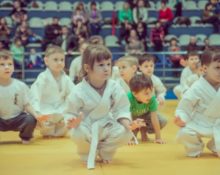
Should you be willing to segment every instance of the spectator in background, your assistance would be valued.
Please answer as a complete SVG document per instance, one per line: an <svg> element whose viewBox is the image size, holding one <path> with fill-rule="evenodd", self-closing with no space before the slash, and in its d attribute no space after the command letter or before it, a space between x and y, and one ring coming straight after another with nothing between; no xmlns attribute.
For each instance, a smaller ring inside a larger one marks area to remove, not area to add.
<svg viewBox="0 0 220 175"><path fill-rule="evenodd" d="M155 51L162 51L163 49L164 35L164 31L163 27L162 27L160 22L157 22L155 27L153 28L152 28L150 36L151 42L152 45Z"/></svg>
<svg viewBox="0 0 220 175"><path fill-rule="evenodd" d="M205 8L203 12L202 18L202 22L205 23L212 24L213 26L213 33L219 33L220 29L220 21L218 17L218 16L213 13L213 5L211 3L207 3L205 6Z"/></svg>
<svg viewBox="0 0 220 175"><path fill-rule="evenodd" d="M195 36L191 36L190 39L189 43L186 47L186 50L189 52L196 51L200 51L201 49L197 44L197 38Z"/></svg>
<svg viewBox="0 0 220 175"><path fill-rule="evenodd" d="M98 10L97 5L95 1L92 1L90 5L89 18L89 23L90 27L91 35L98 35L101 29L102 17L101 12Z"/></svg>
<svg viewBox="0 0 220 175"><path fill-rule="evenodd" d="M17 71L16 78L20 79L24 78L22 77L22 73L24 66L24 55L25 53L24 46L23 46L20 38L15 38L10 46L10 50L13 57L15 69L17 69Z"/></svg>
<svg viewBox="0 0 220 175"><path fill-rule="evenodd" d="M118 14L118 18L121 25L123 25L125 22L126 21L130 22L128 23L133 23L133 16L132 11L128 2L124 2L123 7L123 8L119 10Z"/></svg>
<svg viewBox="0 0 220 175"><path fill-rule="evenodd" d="M124 20L123 24L122 22L121 25L119 33L119 37L118 42L120 45L122 41L129 37L129 34L130 32L133 28L133 24L128 21L129 20Z"/></svg>
<svg viewBox="0 0 220 175"><path fill-rule="evenodd" d="M169 58L170 58L170 60L172 63L172 68L177 69L177 68L181 68L183 66L180 63L182 62L180 61L184 59L182 55L178 54L172 53ZM176 38L172 38L170 41L170 45L168 49L168 51L173 52L180 52L181 50L181 49L178 44L178 42ZM179 72L175 71L174 72L174 76L179 77Z"/></svg>
<svg viewBox="0 0 220 175"><path fill-rule="evenodd" d="M21 68L24 60L24 45L23 47L22 42L20 38L15 38L10 47L10 50L12 54L13 58L15 62L14 61L15 65L15 68Z"/></svg>
<svg viewBox="0 0 220 175"><path fill-rule="evenodd" d="M72 52L77 50L78 44L78 40L77 36L73 34L70 31L69 33L69 28L66 26L62 26L61 33L56 39L55 42L55 44L61 47L65 52L65 70L66 72L69 68L70 63L72 56Z"/></svg>
<svg viewBox="0 0 220 175"><path fill-rule="evenodd" d="M210 51L216 49L212 46L210 46L209 38L205 38L203 42L204 42L204 45L202 49L204 51Z"/></svg>
<svg viewBox="0 0 220 175"><path fill-rule="evenodd" d="M53 17L52 22L53 23L49 24L45 27L45 31L43 45L43 50L45 50L48 44L54 44L57 38L61 33L61 26L59 24L59 19L57 17Z"/></svg>
<svg viewBox="0 0 220 175"><path fill-rule="evenodd" d="M147 28L146 24L142 22L138 22L136 28L136 30L139 40L143 43L145 51L147 50Z"/></svg>
<svg viewBox="0 0 220 175"><path fill-rule="evenodd" d="M13 8L11 13L10 14L11 17L15 25L21 24L23 21L27 21L28 16L27 15L27 11L22 8L20 2L16 0L15 0L13 4Z"/></svg>
<svg viewBox="0 0 220 175"><path fill-rule="evenodd" d="M60 35L56 38L54 43L59 46L66 52L70 53L76 50L77 50L77 38L74 34L70 33L68 27L66 26L62 26Z"/></svg>
<svg viewBox="0 0 220 175"><path fill-rule="evenodd" d="M20 38L23 46L25 46L30 42L34 41L34 37L36 42L36 40L40 40L40 37L36 35L36 34L32 32L26 21L23 21L17 28L15 33L15 37L18 38Z"/></svg>
<svg viewBox="0 0 220 175"><path fill-rule="evenodd" d="M146 24L148 19L148 11L146 7L145 8L145 4L144 0L138 0L137 7L136 6L133 10L133 15L134 21L137 25L138 22L142 22Z"/></svg>
<svg viewBox="0 0 220 175"><path fill-rule="evenodd" d="M37 51L33 48L30 49L30 54L25 61L25 63L26 67L30 69L35 68L43 68L45 67L43 59L41 54L36 52Z"/></svg>
<svg viewBox="0 0 220 175"><path fill-rule="evenodd" d="M88 22L88 14L84 6L83 2L79 2L76 7L73 13L72 18L72 23L73 27L75 27L79 24L76 23L80 20L83 24L87 24Z"/></svg>
<svg viewBox="0 0 220 175"><path fill-rule="evenodd" d="M126 40L127 44L126 45L126 52L130 54L139 54L144 52L145 51L144 49L144 45L140 39L139 41L139 38L135 29L132 29L130 32L129 36Z"/></svg>
<svg viewBox="0 0 220 175"><path fill-rule="evenodd" d="M8 48L9 47L10 37L10 30L4 17L0 17L0 40L4 46L4 48Z"/></svg>
<svg viewBox="0 0 220 175"><path fill-rule="evenodd" d="M167 7L166 4L166 0L162 0L161 3L161 9L159 11L159 15L158 20L161 24L164 29L164 34L167 35L168 33L169 27L171 26L173 18L173 14L171 9L169 8L171 7Z"/></svg>

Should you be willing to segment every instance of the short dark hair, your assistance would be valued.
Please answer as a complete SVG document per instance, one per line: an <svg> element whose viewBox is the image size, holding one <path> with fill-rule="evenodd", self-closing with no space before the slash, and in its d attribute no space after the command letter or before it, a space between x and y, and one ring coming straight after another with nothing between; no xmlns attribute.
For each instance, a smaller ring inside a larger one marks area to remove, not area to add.
<svg viewBox="0 0 220 175"><path fill-rule="evenodd" d="M198 56L199 59L200 56L197 51L192 51L190 52L189 52L186 58L187 61L189 58L189 57L194 56Z"/></svg>
<svg viewBox="0 0 220 175"><path fill-rule="evenodd" d="M155 62L155 57L153 55L147 54L142 54L138 56L139 64L140 66L146 61L150 62L151 60L154 64Z"/></svg>
<svg viewBox="0 0 220 175"><path fill-rule="evenodd" d="M220 62L220 51L218 50L216 51L206 51L202 54L200 59L201 61L201 65L208 65L212 62L216 62L214 61Z"/></svg>
<svg viewBox="0 0 220 175"><path fill-rule="evenodd" d="M137 74L133 77L132 77L129 83L130 88L132 92L139 92L144 89L152 89L153 87L153 83L150 77L146 76L142 74Z"/></svg>

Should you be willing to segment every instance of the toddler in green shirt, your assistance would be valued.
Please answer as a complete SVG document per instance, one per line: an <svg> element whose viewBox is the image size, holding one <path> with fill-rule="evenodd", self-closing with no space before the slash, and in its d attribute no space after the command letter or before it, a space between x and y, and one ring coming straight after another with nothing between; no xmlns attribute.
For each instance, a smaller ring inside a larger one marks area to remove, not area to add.
<svg viewBox="0 0 220 175"><path fill-rule="evenodd" d="M148 139L147 133L155 133L155 143L157 143L161 144L165 143L161 137L161 133L160 130L166 125L167 121L166 119L161 116L157 114L158 104L156 98L153 94L153 84L151 78L143 75L136 75L130 80L129 85L131 90L132 91L128 92L128 97L131 105L130 108L133 120L142 119L145 121L146 126L141 127L133 131L136 137L138 133L140 130L141 136L141 140L143 141L147 141Z"/></svg>

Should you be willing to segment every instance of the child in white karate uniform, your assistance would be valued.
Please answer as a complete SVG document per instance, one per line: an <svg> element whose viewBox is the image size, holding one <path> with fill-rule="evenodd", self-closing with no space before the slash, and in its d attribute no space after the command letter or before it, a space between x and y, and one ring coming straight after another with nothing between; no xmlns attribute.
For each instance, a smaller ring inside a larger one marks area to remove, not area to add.
<svg viewBox="0 0 220 175"><path fill-rule="evenodd" d="M159 105L163 105L165 101L166 89L159 77L158 78L155 74L154 76L155 59L154 56L146 54L142 54L144 55L140 55L138 61L139 59L139 70L146 76L150 77L153 83L153 90L158 101Z"/></svg>
<svg viewBox="0 0 220 175"><path fill-rule="evenodd" d="M74 86L73 82L71 80L65 73L63 70L65 65L65 55L63 49L58 46L49 46L46 50L44 59L47 69L38 76L36 80L31 87L31 94L32 96L31 101L33 106L38 113L45 116L49 117L48 119L39 123L39 127L41 134L45 137L61 137L65 135L67 130L66 126L65 126L62 114L64 108L64 104L67 98Z"/></svg>
<svg viewBox="0 0 220 175"><path fill-rule="evenodd" d="M77 146L77 151L83 161L87 161L87 167L90 169L95 167L94 162L97 154L104 163L110 163L118 147L127 144L132 137L131 126L133 126L131 120L131 115L129 109L129 101L122 87L115 81L110 78L112 70L112 56L110 51L103 45L91 45L86 48L83 54L82 64L83 68L82 70L84 78L79 84L77 84L68 99L65 114L68 127L73 128L71 131L71 136Z"/></svg>
<svg viewBox="0 0 220 175"><path fill-rule="evenodd" d="M181 98L184 92L188 89L189 89L189 86L187 84L187 80L191 75L196 74L196 69L197 71L196 67L198 66L196 66L199 61L199 56L197 52L193 52L189 53L189 54L186 59L187 65L182 71L180 79L180 84L174 87L173 92L174 90L174 93L177 97L179 99Z"/></svg>
<svg viewBox="0 0 220 175"><path fill-rule="evenodd" d="M82 55L85 49L88 47L89 43L87 41L83 41L85 42L80 43L79 47L79 51L80 55L73 59L73 60L70 65L69 72L69 76L74 83L77 84L80 80L79 81L81 66L82 68Z"/></svg>
<svg viewBox="0 0 220 175"><path fill-rule="evenodd" d="M115 67L118 67L120 75L120 76L115 79L117 81L118 81L121 86L122 86L126 93L130 91L129 84L130 79L136 74L138 67L138 61L136 57L128 55L129 56L124 56L118 59L115 64Z"/></svg>
<svg viewBox="0 0 220 175"><path fill-rule="evenodd" d="M198 80L186 91L179 104L176 110L175 119L174 121L176 125L180 127L180 129L177 135L177 141L184 145L186 151L186 155L190 157L199 157L203 150L204 144L201 138L206 137L210 138L210 140L207 144L208 149L220 157L220 113L219 109L220 97L220 52L213 52L206 52L202 55L201 59L201 63L204 71L204 75Z"/></svg>
<svg viewBox="0 0 220 175"><path fill-rule="evenodd" d="M19 137L21 138L23 144L28 144L33 135L34 130L36 125L36 120L38 117L37 113L33 109L28 101L29 89L27 85L20 81L11 77L13 73L14 69L14 65L12 56L10 52L6 50L1 50L0 53L0 131L20 131Z"/></svg>

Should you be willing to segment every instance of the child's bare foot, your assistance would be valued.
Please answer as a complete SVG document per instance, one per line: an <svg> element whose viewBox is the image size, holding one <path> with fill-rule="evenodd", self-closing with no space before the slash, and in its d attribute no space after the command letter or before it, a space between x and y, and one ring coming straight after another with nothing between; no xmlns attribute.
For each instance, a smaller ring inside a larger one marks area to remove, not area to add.
<svg viewBox="0 0 220 175"><path fill-rule="evenodd" d="M109 160L103 160L101 161L105 164L109 164L113 161Z"/></svg>

